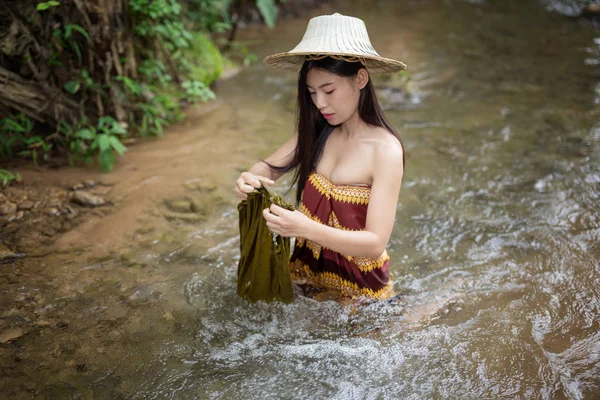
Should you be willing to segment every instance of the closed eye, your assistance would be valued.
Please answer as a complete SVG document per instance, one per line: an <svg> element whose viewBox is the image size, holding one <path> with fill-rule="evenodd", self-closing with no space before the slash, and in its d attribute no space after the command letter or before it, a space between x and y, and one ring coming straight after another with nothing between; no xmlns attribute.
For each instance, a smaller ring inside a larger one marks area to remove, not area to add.
<svg viewBox="0 0 600 400"><path fill-rule="evenodd" d="M328 92L327 91L324 93L328 94L331 94L336 90L332 90Z"/></svg>

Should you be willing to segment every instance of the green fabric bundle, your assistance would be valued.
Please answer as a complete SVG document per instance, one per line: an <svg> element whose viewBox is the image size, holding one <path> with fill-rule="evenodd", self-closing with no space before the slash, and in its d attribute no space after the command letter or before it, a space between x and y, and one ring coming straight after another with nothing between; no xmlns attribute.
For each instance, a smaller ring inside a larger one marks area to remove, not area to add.
<svg viewBox="0 0 600 400"><path fill-rule="evenodd" d="M246 200L241 201L238 206L239 215L240 243L241 258L238 265L237 282L237 294L247 300L253 302L262 300L269 302L276 300L288 303L293 302L294 295L289 268L290 250L290 238L278 236L271 233L262 214L263 210L269 207L272 203L289 210L294 210L293 206L282 200L280 196L272 194L263 184L260 188L249 194Z"/></svg>

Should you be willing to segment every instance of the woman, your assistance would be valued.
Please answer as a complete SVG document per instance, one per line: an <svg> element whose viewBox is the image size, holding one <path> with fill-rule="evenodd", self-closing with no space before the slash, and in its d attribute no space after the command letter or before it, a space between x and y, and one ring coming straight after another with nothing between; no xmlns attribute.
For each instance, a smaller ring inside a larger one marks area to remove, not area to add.
<svg viewBox="0 0 600 400"><path fill-rule="evenodd" d="M273 205L262 213L271 232L287 237L296 237L296 245L290 261L292 278L321 290L334 290L351 297L362 296L384 299L390 295L389 259L386 249L393 227L404 166L404 152L400 137L386 119L377 101L369 73L395 72L407 68L403 63L380 57L372 47L363 20L351 17L334 14L311 19L302 41L293 51L265 57L265 64L278 68L299 70L297 133L271 155L241 174L236 183L236 194L243 199L262 183L270 185L286 172L294 170L299 210L291 211Z"/></svg>

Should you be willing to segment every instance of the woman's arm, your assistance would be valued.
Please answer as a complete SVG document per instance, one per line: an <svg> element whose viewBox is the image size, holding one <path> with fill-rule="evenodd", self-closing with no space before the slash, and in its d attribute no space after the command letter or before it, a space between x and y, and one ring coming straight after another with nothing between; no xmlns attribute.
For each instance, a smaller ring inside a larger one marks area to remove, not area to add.
<svg viewBox="0 0 600 400"><path fill-rule="evenodd" d="M365 231L347 231L324 225L312 220L298 211L289 211L275 205L263 212L270 230L283 236L297 236L306 238L334 251L350 256L375 258L380 256L385 249L390 238L394 223L398 198L403 174L402 147L386 145L379 146L374 165L373 181L367 214Z"/></svg>
<svg viewBox="0 0 600 400"><path fill-rule="evenodd" d="M273 182L284 174L271 170L265 162L275 166L284 166L290 163L294 156L297 143L297 134L295 134L273 153L263 161L260 161L253 165L248 171L241 173L236 183L236 194L243 199L247 199L247 194L252 192L256 188L260 188L261 181L269 185L275 184Z"/></svg>

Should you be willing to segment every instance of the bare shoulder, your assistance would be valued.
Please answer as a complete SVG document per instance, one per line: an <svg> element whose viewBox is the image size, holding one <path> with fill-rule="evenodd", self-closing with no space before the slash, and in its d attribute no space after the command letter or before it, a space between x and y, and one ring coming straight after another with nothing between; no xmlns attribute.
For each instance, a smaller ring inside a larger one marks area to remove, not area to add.
<svg viewBox="0 0 600 400"><path fill-rule="evenodd" d="M373 134L376 158L377 163L381 162L397 166L398 164L402 165L404 154L403 148L398 138L386 129L381 127L373 127Z"/></svg>

